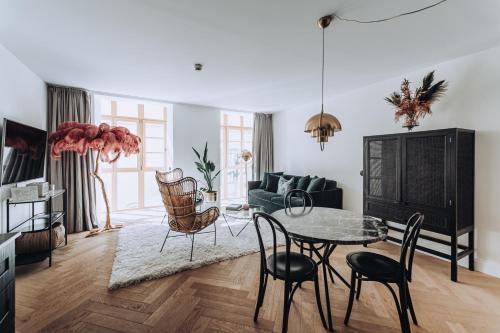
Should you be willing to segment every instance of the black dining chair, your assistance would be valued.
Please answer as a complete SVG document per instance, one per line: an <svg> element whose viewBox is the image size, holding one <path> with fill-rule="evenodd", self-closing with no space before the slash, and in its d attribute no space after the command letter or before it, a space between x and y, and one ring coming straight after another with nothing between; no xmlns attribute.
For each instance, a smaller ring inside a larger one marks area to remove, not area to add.
<svg viewBox="0 0 500 333"><path fill-rule="evenodd" d="M293 215L300 215L309 213L314 207L314 202L312 196L307 192L303 190L297 189L292 189L285 194L284 199L284 205L286 214ZM309 250L309 256L312 258L313 249L305 247L303 242L292 240L300 249L300 251L303 255L304 250ZM292 210L292 207L299 208L303 208L296 211Z"/></svg>
<svg viewBox="0 0 500 333"><path fill-rule="evenodd" d="M406 333L410 333L410 326L407 311L409 310L415 325L418 325L409 290L408 282L411 282L413 258L420 230L424 220L424 215L417 212L408 219L406 228L403 236L399 262L391 258L372 252L359 252L349 253L346 257L347 264L352 268L350 288L349 301L344 322L347 326L351 312L355 295L359 299L362 281L373 281L382 283L389 289L395 301L399 317L402 332ZM396 294L390 283L397 284L399 291L399 302Z"/></svg>
<svg viewBox="0 0 500 333"><path fill-rule="evenodd" d="M284 201L284 205L286 214L293 215L301 215L310 213L314 207L314 202L312 196L307 192L303 190L299 189L294 189L289 191L285 194ZM300 253L303 254L305 250L309 252L309 257L312 258L313 256L313 246L316 251L322 250L325 246L325 244L319 244L317 247L313 244L309 244L306 246L302 241L293 240L294 244L300 248ZM334 282L333 273L329 270L329 275L332 282ZM301 209L292 210L292 207Z"/></svg>
<svg viewBox="0 0 500 333"><path fill-rule="evenodd" d="M278 279L284 281L284 303L282 323L282 332L287 332L289 312L294 293L301 282L310 281L314 282L316 302L323 325L326 327L326 323L322 308L320 294L318 278L318 269L316 263L310 258L305 255L290 251L291 244L291 240L282 224L270 215L262 212L257 212L253 214L253 218L258 237L260 252L260 271L259 288L254 317L254 321L257 321L260 308L263 304L267 284L268 276L271 275L274 280ZM265 226L268 226L266 232L272 232L272 246L270 250L271 254L267 256L266 249L270 244L264 244L262 236L263 229L261 223ZM285 240L285 251L277 252L278 242L276 229L282 234Z"/></svg>

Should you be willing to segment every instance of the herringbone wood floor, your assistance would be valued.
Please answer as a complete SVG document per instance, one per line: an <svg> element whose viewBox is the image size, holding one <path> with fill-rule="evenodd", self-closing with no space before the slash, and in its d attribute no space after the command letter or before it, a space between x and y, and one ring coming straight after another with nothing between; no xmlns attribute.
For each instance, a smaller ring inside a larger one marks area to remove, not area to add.
<svg viewBox="0 0 500 333"><path fill-rule="evenodd" d="M54 264L49 270L45 263L17 268L16 310L16 331L21 332L258 332L281 331L282 283L270 281L259 321L255 324L252 319L258 284L258 254L220 263L114 291L107 290L117 236L116 231L87 239L80 235L71 235L68 246L55 251ZM480 273L460 269L458 284L449 280L449 263L417 253L414 280L411 289L420 327L412 326L412 332L500 332L500 280ZM342 325L347 301L347 289L338 282L333 287L332 299L335 329L339 332L399 332L399 322L392 298L384 286L365 282L360 300L355 302L349 328ZM306 284L296 293L291 311L289 332L324 332L315 307L312 284ZM339 247L334 254L334 261L341 272L348 276L348 270L345 264L345 254L359 247ZM369 246L371 250L397 257L399 248L395 245L383 242Z"/></svg>

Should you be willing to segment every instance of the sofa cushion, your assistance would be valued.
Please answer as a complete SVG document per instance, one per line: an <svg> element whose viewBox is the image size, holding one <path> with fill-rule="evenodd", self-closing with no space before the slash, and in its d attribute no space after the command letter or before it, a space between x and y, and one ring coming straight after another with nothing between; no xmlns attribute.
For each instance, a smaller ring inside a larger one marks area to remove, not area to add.
<svg viewBox="0 0 500 333"><path fill-rule="evenodd" d="M277 192L275 193L284 195L285 194L291 190L295 189L294 188L295 183L294 178L288 179L287 181L282 175L279 179L277 191Z"/></svg>
<svg viewBox="0 0 500 333"><path fill-rule="evenodd" d="M304 199L300 197L298 197L292 196L290 200L292 208L293 207L302 207L304 202ZM276 197L272 197L271 202L278 204L284 207L284 196L274 196Z"/></svg>
<svg viewBox="0 0 500 333"><path fill-rule="evenodd" d="M267 186L268 178L269 175L283 175L284 172L275 172L269 173L271 172L265 172L261 183L259 187L260 189L264 189L265 190Z"/></svg>
<svg viewBox="0 0 500 333"><path fill-rule="evenodd" d="M283 195L279 195L275 194L271 199L271 202L277 205L283 206L284 201L284 197Z"/></svg>
<svg viewBox="0 0 500 333"><path fill-rule="evenodd" d="M300 189L301 190L306 191L310 182L311 179L309 175L302 177L299 178L297 182L296 189Z"/></svg>
<svg viewBox="0 0 500 333"><path fill-rule="evenodd" d="M325 186L324 190L331 190L336 188L337 187L337 183L336 181L330 180L327 179L325 182Z"/></svg>
<svg viewBox="0 0 500 333"><path fill-rule="evenodd" d="M272 200L271 199L275 197L282 197L282 196L275 193L266 191L261 189L255 189L249 191L249 196L254 197L267 201L272 202Z"/></svg>
<svg viewBox="0 0 500 333"><path fill-rule="evenodd" d="M278 188L279 180L281 176L279 175L277 175L269 174L267 178L267 184L265 190L268 192L272 192L276 193Z"/></svg>
<svg viewBox="0 0 500 333"><path fill-rule="evenodd" d="M321 177L322 178L317 177L313 177L315 178L312 178L308 186L306 191L310 193L311 192L323 191L325 186L325 178Z"/></svg>

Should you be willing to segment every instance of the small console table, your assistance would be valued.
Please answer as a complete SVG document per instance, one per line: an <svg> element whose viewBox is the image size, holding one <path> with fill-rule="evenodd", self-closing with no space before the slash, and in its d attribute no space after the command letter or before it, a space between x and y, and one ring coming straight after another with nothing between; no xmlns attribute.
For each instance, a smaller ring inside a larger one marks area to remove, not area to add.
<svg viewBox="0 0 500 333"><path fill-rule="evenodd" d="M54 224L62 219L65 230L65 245L67 245L67 216L66 212L67 206L67 195L65 189L50 191L47 195L31 200L16 200L8 199L7 204L7 232L36 233L49 231L47 250L35 253L23 254L16 255L16 265L22 265L41 261L49 257L49 268L52 264L52 236ZM21 204L31 204L31 217L19 223L15 227L11 228L10 217L10 206L20 205ZM63 197L63 211L54 211L53 206L53 199L61 196ZM45 203L46 207L45 212L35 214L35 203ZM41 224L39 221L43 221Z"/></svg>

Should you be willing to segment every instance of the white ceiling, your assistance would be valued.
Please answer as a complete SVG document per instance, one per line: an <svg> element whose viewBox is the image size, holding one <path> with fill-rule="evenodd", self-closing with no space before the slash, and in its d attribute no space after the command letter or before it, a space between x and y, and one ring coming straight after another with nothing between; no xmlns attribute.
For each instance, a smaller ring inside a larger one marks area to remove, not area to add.
<svg viewBox="0 0 500 333"><path fill-rule="evenodd" d="M368 19L383 17L429 5L437 0L313 0L162 0L0 0L0 42L45 81L106 92L240 110L273 111L313 102L320 99L321 33L315 22L319 17L336 11L341 16ZM384 23L366 25L335 21L326 32L327 49L325 87L327 95L336 94L452 58L500 45L500 0L449 0L443 4L425 12ZM205 64L203 72L194 72L193 65L196 61Z"/></svg>

